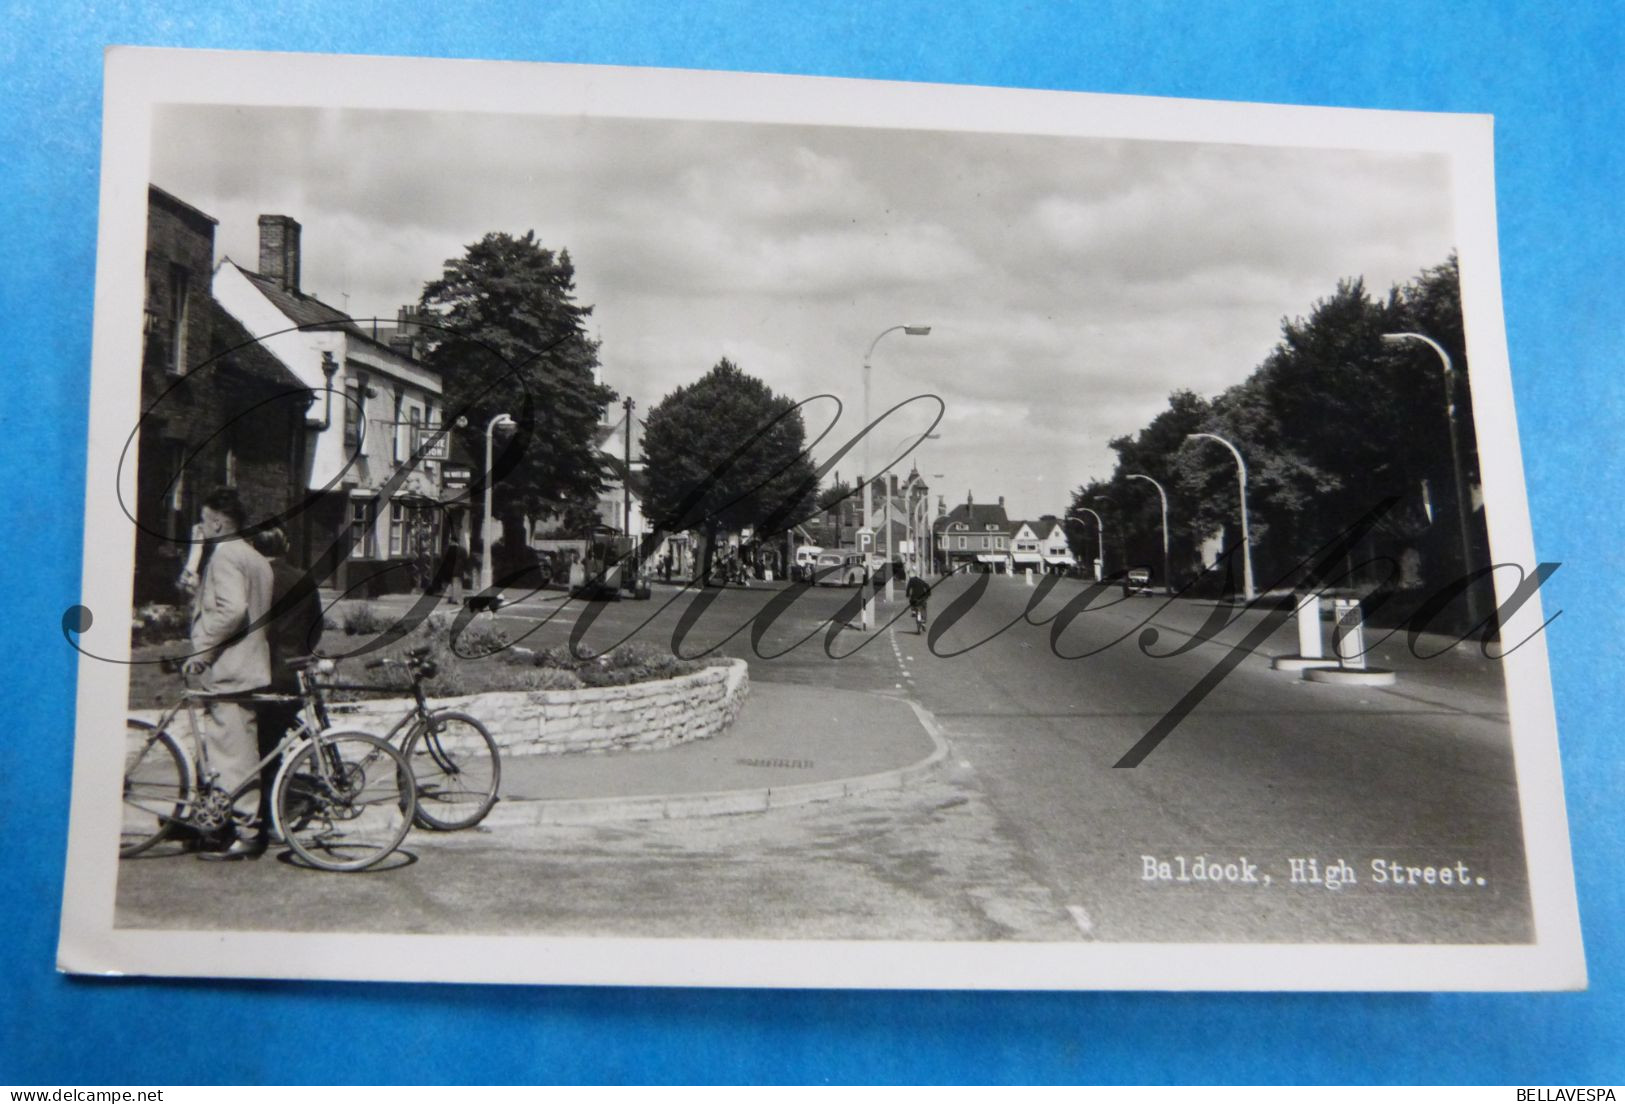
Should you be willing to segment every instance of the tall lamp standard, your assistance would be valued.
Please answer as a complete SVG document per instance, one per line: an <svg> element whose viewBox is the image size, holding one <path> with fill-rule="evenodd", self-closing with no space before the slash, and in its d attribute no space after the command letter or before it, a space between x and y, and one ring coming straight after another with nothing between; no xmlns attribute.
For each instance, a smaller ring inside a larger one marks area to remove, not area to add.
<svg viewBox="0 0 1625 1104"><path fill-rule="evenodd" d="M1383 341L1392 344L1414 341L1427 345L1435 352L1442 364L1455 490L1457 502L1464 575L1471 576L1473 569L1470 510L1465 490L1465 478L1461 455L1455 396L1455 372L1449 353L1435 340L1420 333L1400 332L1381 335ZM1478 596L1476 587L1468 586L1466 592L1469 619L1474 626L1480 622Z"/></svg>
<svg viewBox="0 0 1625 1104"><path fill-rule="evenodd" d="M1156 488L1161 502L1161 524L1164 567L1165 594L1172 596L1170 547L1168 523L1168 500L1165 490L1159 482L1147 474L1126 474L1126 478L1146 481Z"/></svg>
<svg viewBox="0 0 1625 1104"><path fill-rule="evenodd" d="M1211 439L1221 444L1231 452L1237 465L1243 552L1244 600L1250 604L1255 598L1254 578L1250 550L1250 536L1246 492L1247 472L1245 462L1238 449L1229 441L1215 434L1198 432L1186 435L1187 441L1199 438Z"/></svg>
<svg viewBox="0 0 1625 1104"><path fill-rule="evenodd" d="M873 512L872 507L874 479L871 459L870 436L868 429L870 424L871 360L875 348L884 337L894 332L901 331L908 336L928 336L932 326L924 324L898 324L883 330L875 336L865 353L863 364L864 468L869 480L864 503L865 520L873 529ZM892 598L890 577L888 571L886 589L888 602Z"/></svg>
<svg viewBox="0 0 1625 1104"><path fill-rule="evenodd" d="M886 504L885 514L886 540L887 549L885 575L885 597L888 602L893 601L893 580L890 566L893 561L894 554L890 481L889 475L883 482L883 497ZM939 434L927 433L920 437L919 441L939 439ZM908 433L897 442L898 446L914 435ZM912 478L903 484L904 496L906 500L906 488L912 484Z"/></svg>
<svg viewBox="0 0 1625 1104"><path fill-rule="evenodd" d="M1099 565L1097 573L1099 579L1104 579L1106 572L1104 529L1103 522L1099 513L1087 507L1075 507L1074 510L1087 513L1095 520L1097 527L1097 540L1099 547Z"/></svg>
<svg viewBox="0 0 1625 1104"><path fill-rule="evenodd" d="M492 493L493 441L495 430L499 427L508 428L516 424L509 414L504 413L497 415L490 420L486 429L484 508L482 523L482 554L479 584L480 592L489 591L493 585L494 563L492 529Z"/></svg>
<svg viewBox="0 0 1625 1104"><path fill-rule="evenodd" d="M914 574L922 574L922 563L921 546L922 540L928 544L930 535L929 520L929 496L925 496L910 510L908 519L911 554L914 561ZM937 480L943 479L944 475L940 473L933 473L929 478ZM904 484L906 500L906 489L914 483L913 476ZM923 564L924 572L929 572L931 566L928 561ZM928 437L937 438L937 434L932 434Z"/></svg>

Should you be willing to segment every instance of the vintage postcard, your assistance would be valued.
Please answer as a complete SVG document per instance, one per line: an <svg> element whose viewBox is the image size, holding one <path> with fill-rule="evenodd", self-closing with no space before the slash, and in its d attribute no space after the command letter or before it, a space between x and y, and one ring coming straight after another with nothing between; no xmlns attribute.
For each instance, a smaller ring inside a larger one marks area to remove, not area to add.
<svg viewBox="0 0 1625 1104"><path fill-rule="evenodd" d="M108 53L83 596L64 624L82 656L60 968L85 973L610 984L965 988L1534 989L1585 985L1539 586L1517 438L1499 285L1490 119L751 75L479 62L117 49Z"/></svg>

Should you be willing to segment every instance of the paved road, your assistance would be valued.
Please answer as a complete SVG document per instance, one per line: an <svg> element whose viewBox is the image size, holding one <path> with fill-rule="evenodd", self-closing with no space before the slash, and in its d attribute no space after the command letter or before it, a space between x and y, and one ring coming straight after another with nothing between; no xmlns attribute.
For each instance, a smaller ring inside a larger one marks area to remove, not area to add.
<svg viewBox="0 0 1625 1104"><path fill-rule="evenodd" d="M1009 579L993 579L981 602L930 649L912 637L904 648L912 691L936 713L963 764L1052 890L1098 938L1106 940L1334 940L1480 942L1528 939L1527 892L1504 698L1479 661L1471 679L1440 679L1434 669L1406 672L1393 690L1319 686L1269 669L1269 655L1297 650L1291 626L1246 659L1136 768L1113 765L1222 660L1258 618L1251 613L1214 641L1171 658L1151 658L1136 645L1139 625L1159 628L1158 653L1185 641L1215 609L1210 605L1138 597L1081 615L1052 644L1049 618L1079 594L1080 585L1066 580L1023 618L1035 591ZM1259 878L1256 882L1170 881L1147 874L1178 874L1181 855L1189 876L1199 855ZM1291 858L1314 859L1322 870L1342 859L1357 880L1339 887L1292 881ZM937 613L971 583L957 580L938 590ZM1015 622L995 640L957 659L947 657ZM1372 861L1383 861L1384 880L1375 877Z"/></svg>
<svg viewBox="0 0 1625 1104"><path fill-rule="evenodd" d="M118 923L142 926L825 938L1476 941L1527 938L1524 878L1504 705L1482 666L1451 656L1388 691L1315 686L1267 669L1268 649L1246 660L1137 768L1112 765L1224 655L1220 644L1203 644L1176 658L1148 659L1129 641L1085 659L1061 659L1051 650L1050 628L1021 620L1033 592L1016 579L996 578L968 614L929 649L905 622L866 635L835 627L851 591L720 590L699 617L692 595L662 589L653 602L604 604L583 641L602 650L630 633L669 644L687 614L684 655L709 649L750 659L754 679L912 697L934 712L954 751L943 773L911 791L754 815L616 826L555 826L443 835L413 833L401 866L362 875L321 875L271 860L225 867L162 856L122 864ZM1057 642L1064 655L1101 648L1155 612L1162 650L1187 639L1213 607L1140 598L1077 617ZM564 642L581 607L546 596L507 612L502 624L531 647ZM1290 858L1346 862L1357 881L1337 889L1291 882ZM1198 856L1253 882L1147 880L1146 857L1191 876ZM1373 884L1372 860L1432 871L1433 885ZM1078 594L1080 585L1065 580L1029 616L1040 622ZM938 619L971 582L960 578L940 586L932 610ZM751 617L794 597L753 644Z"/></svg>

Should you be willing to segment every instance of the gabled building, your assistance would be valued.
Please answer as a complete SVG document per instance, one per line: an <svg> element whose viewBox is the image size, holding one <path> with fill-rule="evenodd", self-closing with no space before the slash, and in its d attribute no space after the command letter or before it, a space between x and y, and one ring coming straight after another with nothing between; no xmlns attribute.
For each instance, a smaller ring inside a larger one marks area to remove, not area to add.
<svg viewBox="0 0 1625 1104"><path fill-rule="evenodd" d="M945 571L974 570L1008 573L1011 569L1010 548L1011 530L1002 495L996 505L975 504L973 496L968 495L966 502L937 518L933 525L937 564Z"/></svg>
<svg viewBox="0 0 1625 1104"><path fill-rule="evenodd" d="M1076 566L1063 525L1058 518L1052 516L1040 519L1010 522L1010 558L1015 571L1022 572L1030 568L1036 573L1062 573L1070 571Z"/></svg>
<svg viewBox="0 0 1625 1104"><path fill-rule="evenodd" d="M137 603L178 600L177 582L190 551L192 528L199 520L201 499L217 486L238 490L253 523L286 514L295 533L301 521L295 508L305 494L307 461L306 412L316 398L308 386L258 343L210 294L216 219L160 188L149 185L140 422L136 451L136 560L133 595Z"/></svg>
<svg viewBox="0 0 1625 1104"><path fill-rule="evenodd" d="M421 563L440 554L452 536L470 549L470 511L457 492L446 491L443 468L448 456L449 435L414 468L408 460L440 430L444 413L441 378L414 357L412 343L376 338L341 311L300 290L301 226L285 214L259 217L259 264L255 271L224 258L213 274L213 296L308 390L317 394L303 422L308 460L302 491L312 497L298 553L310 564L335 551L343 557L329 583L346 592L370 594L411 589Z"/></svg>

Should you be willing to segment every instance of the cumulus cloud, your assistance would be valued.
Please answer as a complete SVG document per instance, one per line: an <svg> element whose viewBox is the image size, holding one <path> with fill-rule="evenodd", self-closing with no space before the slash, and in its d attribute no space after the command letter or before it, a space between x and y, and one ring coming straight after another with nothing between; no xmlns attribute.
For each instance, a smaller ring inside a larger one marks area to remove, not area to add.
<svg viewBox="0 0 1625 1104"><path fill-rule="evenodd" d="M1211 395L1245 377L1274 344L1282 317L1304 314L1343 277L1364 276L1375 293L1443 259L1452 246L1448 165L1432 155L1015 135L572 117L175 106L160 110L153 136L153 181L219 219L218 251L253 267L259 213L287 213L304 224L304 287L356 315L393 317L450 258L489 231L535 232L549 248L569 248L602 350L605 381L647 407L727 355L786 395L836 394L846 406L839 427L821 449L826 456L861 425L864 352L882 330L905 321L932 324L929 338L890 335L874 350L872 412L919 394L941 395L948 413L917 459L949 501L998 498L1025 517L1060 510L1069 488L1111 469L1110 437L1137 431L1180 386ZM851 454L839 466L849 478L858 468Z"/></svg>

